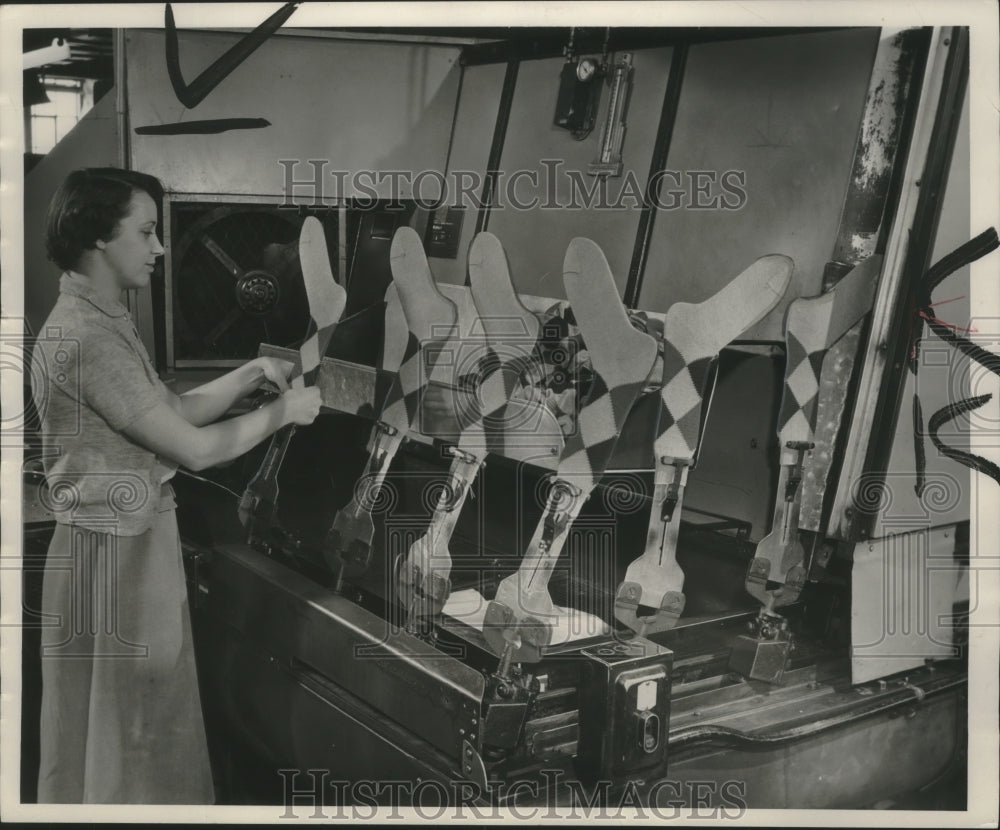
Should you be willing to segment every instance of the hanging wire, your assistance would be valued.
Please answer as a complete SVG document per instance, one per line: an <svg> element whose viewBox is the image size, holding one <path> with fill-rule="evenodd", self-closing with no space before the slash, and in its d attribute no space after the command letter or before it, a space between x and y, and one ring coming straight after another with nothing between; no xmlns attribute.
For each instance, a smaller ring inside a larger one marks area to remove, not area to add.
<svg viewBox="0 0 1000 830"><path fill-rule="evenodd" d="M177 473L214 486L226 492L238 500L242 497L239 494L222 484L211 479L194 473L182 468L177 469Z"/></svg>

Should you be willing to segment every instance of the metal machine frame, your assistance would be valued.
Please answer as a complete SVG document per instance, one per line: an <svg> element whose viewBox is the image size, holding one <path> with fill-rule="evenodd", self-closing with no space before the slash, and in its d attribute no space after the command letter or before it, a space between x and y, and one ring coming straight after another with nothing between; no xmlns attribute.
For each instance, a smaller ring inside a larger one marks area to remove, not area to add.
<svg viewBox="0 0 1000 830"><path fill-rule="evenodd" d="M831 286L856 262L877 251L886 259L871 323L859 327L851 341L860 366L826 393L829 406L844 412L821 438L834 453L821 475L829 486L811 516L820 581L807 603L788 611L789 630L762 632L752 608L707 615L652 639L608 637L550 651L540 663L497 672L496 659L475 635L447 623L425 638L394 627L391 600L361 582L334 593L314 553L293 534L247 546L238 527L185 537L207 701L219 722L235 793L249 774L240 753L249 749L274 770L322 770L340 780L433 780L480 804L566 798L567 781L608 798L633 786L653 791L665 782L727 781L736 767L751 781L743 802L766 807L860 807L960 772L964 753L966 669L961 660L928 664L885 679L852 685L844 637L791 635L834 620L852 544L872 534L872 523L852 507L850 485L862 472L883 471L901 397L901 362L915 282L928 263L968 72L968 32L956 28L907 30L882 41L871 86L902 78L890 105L870 92L864 118L884 125L881 174L875 186L851 185L843 211L841 232L824 281ZM346 419L363 409L374 372L327 358L317 381ZM498 167L520 57L470 47L469 60L506 60L507 67L488 170ZM682 37L674 55L651 172L665 163L687 50ZM640 224L625 303L638 296L653 213ZM835 751L861 759L854 769L832 774L837 784L816 785ZM731 539L700 543L699 555L733 560ZM272 775L265 801L288 794L288 779ZM875 161L863 135L854 162L861 170ZM781 654L773 668L734 673L733 649L744 652L735 665L761 666ZM864 220L867 248L853 251L845 244ZM487 228L491 192L488 180L476 230ZM640 706L635 698L642 683L652 683L656 696ZM341 804L357 794L338 792ZM726 803L721 786L714 803Z"/></svg>

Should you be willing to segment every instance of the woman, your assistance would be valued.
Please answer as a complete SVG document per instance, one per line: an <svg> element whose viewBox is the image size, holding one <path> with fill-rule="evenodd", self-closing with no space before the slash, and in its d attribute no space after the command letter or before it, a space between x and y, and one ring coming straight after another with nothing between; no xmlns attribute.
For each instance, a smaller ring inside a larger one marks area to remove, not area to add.
<svg viewBox="0 0 1000 830"><path fill-rule="evenodd" d="M196 471L240 456L286 424L310 424L320 411L319 389L290 390L287 380L293 364L262 357L190 392L176 396L159 379L120 299L124 289L147 287L157 258L164 253L155 229L162 188L156 178L130 171L104 168L75 171L61 186L50 204L46 227L48 255L61 269L60 294L33 355L34 399L41 416L49 497L57 522L43 576L42 693L39 803L213 803L213 788L199 697L174 501L168 480L180 464ZM267 406L219 423L212 423L267 379L283 393Z"/></svg>

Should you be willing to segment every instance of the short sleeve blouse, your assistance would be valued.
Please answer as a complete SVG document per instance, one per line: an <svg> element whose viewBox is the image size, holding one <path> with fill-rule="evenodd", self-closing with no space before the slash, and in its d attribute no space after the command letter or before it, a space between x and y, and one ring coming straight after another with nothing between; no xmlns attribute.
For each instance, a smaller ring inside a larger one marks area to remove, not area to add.
<svg viewBox="0 0 1000 830"><path fill-rule="evenodd" d="M32 385L34 401L42 422L44 458L49 504L58 521L125 536L138 535L150 528L157 513L174 507L172 488L166 483L177 467L130 439L123 430L167 398L167 391L155 370L125 308L119 301L102 296L85 276L70 271L60 278L60 295L37 340L32 359Z"/></svg>

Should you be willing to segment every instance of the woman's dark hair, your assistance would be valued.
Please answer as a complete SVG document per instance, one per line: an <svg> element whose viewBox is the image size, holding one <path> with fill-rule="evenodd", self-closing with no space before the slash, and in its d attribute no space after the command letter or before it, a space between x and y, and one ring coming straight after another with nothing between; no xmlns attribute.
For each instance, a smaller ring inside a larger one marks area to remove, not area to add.
<svg viewBox="0 0 1000 830"><path fill-rule="evenodd" d="M163 196L163 188L159 180L150 175L117 168L88 168L74 171L61 184L49 204L46 220L46 247L49 257L56 265L65 270L75 268L84 251L94 249L98 240L108 241L113 237L121 219L128 215L131 199L136 191L144 191L159 205Z"/></svg>

